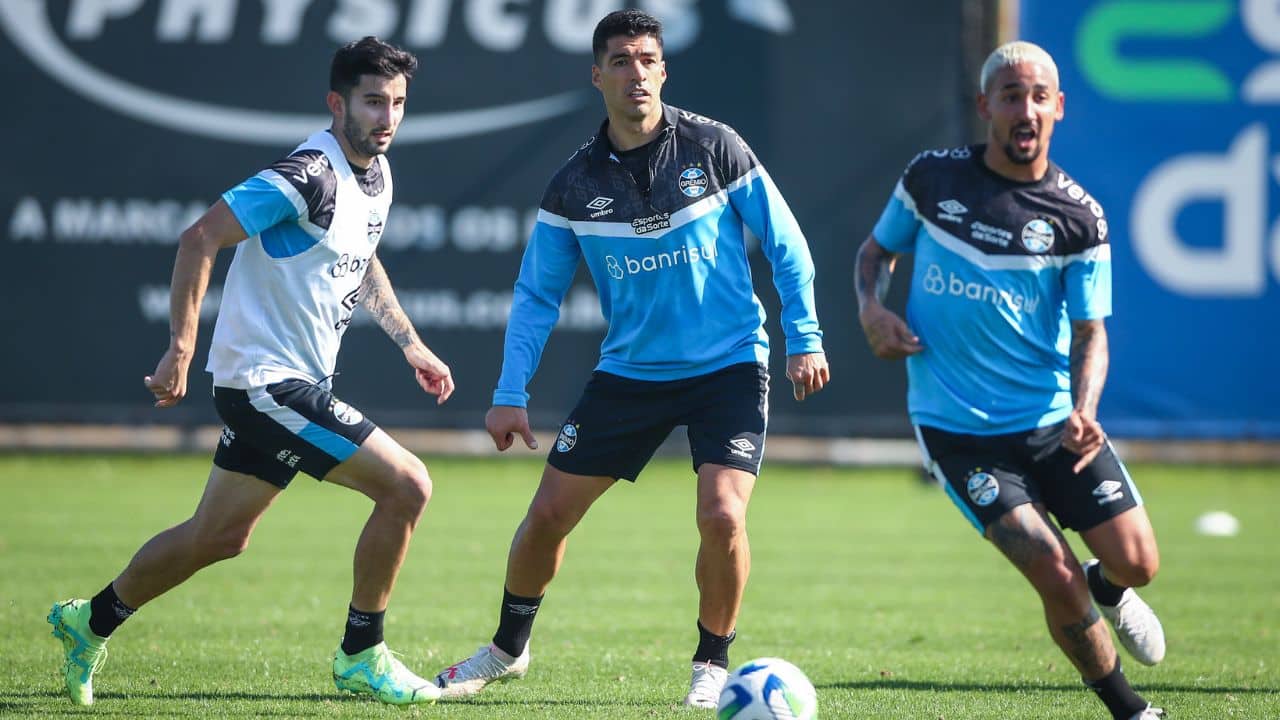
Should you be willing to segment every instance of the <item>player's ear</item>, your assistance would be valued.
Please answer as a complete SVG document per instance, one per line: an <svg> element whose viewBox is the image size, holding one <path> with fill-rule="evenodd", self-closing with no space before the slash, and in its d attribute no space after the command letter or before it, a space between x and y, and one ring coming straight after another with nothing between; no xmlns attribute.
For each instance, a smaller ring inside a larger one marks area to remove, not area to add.
<svg viewBox="0 0 1280 720"><path fill-rule="evenodd" d="M978 114L983 121L991 121L991 116L990 109L988 105L988 98L985 93L979 92L976 98L976 105Z"/></svg>
<svg viewBox="0 0 1280 720"><path fill-rule="evenodd" d="M601 70L598 64L592 64L591 71L591 84L598 89L601 87Z"/></svg>
<svg viewBox="0 0 1280 720"><path fill-rule="evenodd" d="M1055 120L1062 120L1065 113L1065 93L1059 91L1057 95L1057 99L1055 116Z"/></svg>
<svg viewBox="0 0 1280 720"><path fill-rule="evenodd" d="M334 91L329 91L326 96L326 104L331 113L335 116L345 116L345 101L341 94Z"/></svg>

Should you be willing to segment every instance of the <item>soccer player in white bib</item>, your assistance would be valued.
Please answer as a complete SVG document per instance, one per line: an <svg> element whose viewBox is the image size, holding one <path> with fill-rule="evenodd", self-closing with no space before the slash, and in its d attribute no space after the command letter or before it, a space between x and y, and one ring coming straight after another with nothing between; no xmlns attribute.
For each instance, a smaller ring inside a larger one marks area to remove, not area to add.
<svg viewBox="0 0 1280 720"><path fill-rule="evenodd" d="M862 327L877 357L907 360L910 411L927 467L968 520L1021 571L1040 596L1051 635L1116 720L1150 720L1163 716L1130 688L1099 610L1111 621L1122 644L1136 660L1152 666L1165 656L1164 632L1154 612L1131 589L1151 582L1159 563L1155 537L1139 492L1104 434L1096 415L1109 363L1104 319L1111 312L1111 271L1106 219L1101 205L1048 157L1050 138L1065 109L1055 62L1041 47L1015 41L993 51L982 68L977 109L989 125L986 144L920 153L909 165L872 234L859 250L856 277ZM881 304L898 254L915 254L906 321ZM1080 565L1058 527L1075 529L1098 559Z"/></svg>
<svg viewBox="0 0 1280 720"><path fill-rule="evenodd" d="M170 347L144 382L161 409L182 401L196 341L199 311L218 251L235 247L206 368L213 374L215 407L225 424L203 495L192 517L146 541L122 572L92 599L56 602L48 618L65 650L64 675L70 698L81 706L93 703L93 677L105 660L107 639L133 612L209 565L243 552L259 519L298 471L369 496L375 506L356 544L353 587L345 632L331 667L336 688L395 704L433 702L440 694L434 684L416 676L391 654L383 640L383 616L413 531L430 497L432 485L424 464L331 390L340 341L358 304L364 307L401 349L417 383L442 404L455 388L449 367L423 344L399 304L375 251L392 201L392 178L385 154L403 117L408 86L418 65L415 56L371 36L339 48L332 61L327 99L333 126L310 136L288 156L231 189L181 236L172 278Z"/></svg>

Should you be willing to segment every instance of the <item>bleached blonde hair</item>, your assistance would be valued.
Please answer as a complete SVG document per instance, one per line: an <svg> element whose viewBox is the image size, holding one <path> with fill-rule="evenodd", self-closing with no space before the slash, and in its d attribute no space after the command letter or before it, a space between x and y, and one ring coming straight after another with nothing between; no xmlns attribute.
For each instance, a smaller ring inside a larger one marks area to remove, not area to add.
<svg viewBox="0 0 1280 720"><path fill-rule="evenodd" d="M1055 85L1060 81L1056 64L1050 54L1038 45L1024 41L1012 41L999 46L988 56L982 67L980 77L980 91L985 93L992 78L1000 69L1022 63L1037 64L1047 70Z"/></svg>

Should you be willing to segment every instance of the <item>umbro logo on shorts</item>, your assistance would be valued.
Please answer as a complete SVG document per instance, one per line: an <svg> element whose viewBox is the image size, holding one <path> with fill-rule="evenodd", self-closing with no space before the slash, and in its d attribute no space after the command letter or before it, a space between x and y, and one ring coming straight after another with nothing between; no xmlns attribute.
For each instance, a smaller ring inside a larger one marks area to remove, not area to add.
<svg viewBox="0 0 1280 720"><path fill-rule="evenodd" d="M1120 482L1113 480L1107 480L1099 484L1092 492L1094 496L1098 497L1097 504L1104 505L1113 502L1122 498L1123 494L1120 490L1122 486Z"/></svg>
<svg viewBox="0 0 1280 720"><path fill-rule="evenodd" d="M751 441L746 438L734 438L728 441L728 447L731 454L747 460L753 460L752 454L757 448Z"/></svg>

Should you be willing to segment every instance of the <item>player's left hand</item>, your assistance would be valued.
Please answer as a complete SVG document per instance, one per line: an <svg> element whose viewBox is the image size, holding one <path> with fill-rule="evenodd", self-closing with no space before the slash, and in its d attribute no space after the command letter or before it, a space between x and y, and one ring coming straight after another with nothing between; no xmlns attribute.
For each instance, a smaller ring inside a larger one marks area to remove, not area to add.
<svg viewBox="0 0 1280 720"><path fill-rule="evenodd" d="M1074 409L1066 422L1061 445L1070 452L1077 454L1080 458L1073 467L1073 472L1078 474L1091 463L1105 445L1106 435L1096 418L1087 416L1078 409Z"/></svg>
<svg viewBox="0 0 1280 720"><path fill-rule="evenodd" d="M788 357L786 375L792 383L794 396L797 401L803 401L806 397L816 394L829 382L830 374L825 352L793 354Z"/></svg>
<svg viewBox="0 0 1280 720"><path fill-rule="evenodd" d="M453 393L455 386L449 366L423 345L416 343L405 348L404 353L407 361L414 368L416 380L425 392L437 396L437 404L443 404Z"/></svg>

